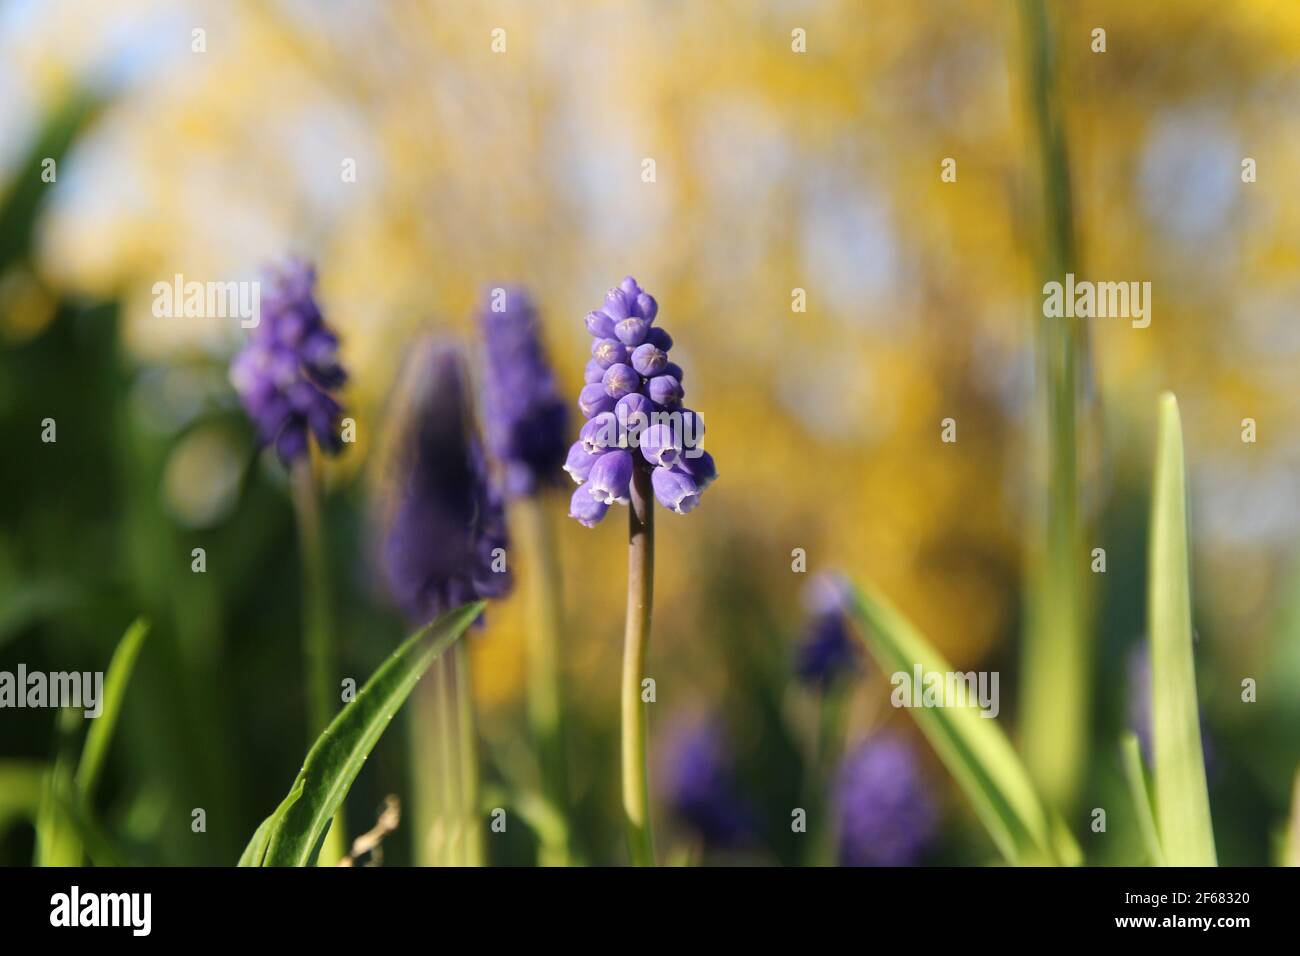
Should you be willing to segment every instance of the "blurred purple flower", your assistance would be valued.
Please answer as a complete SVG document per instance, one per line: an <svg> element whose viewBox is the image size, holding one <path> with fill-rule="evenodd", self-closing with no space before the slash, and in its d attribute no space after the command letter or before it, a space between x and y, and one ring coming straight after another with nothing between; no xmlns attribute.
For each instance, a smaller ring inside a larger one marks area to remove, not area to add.
<svg viewBox="0 0 1300 956"><path fill-rule="evenodd" d="M232 360L229 377L263 445L273 445L286 467L309 453L309 435L314 435L319 448L332 455L343 448L338 424L342 409L330 393L342 386L348 377L337 359L338 337L325 323L313 293L316 274L312 266L294 259L269 274L269 290L261 296L260 319L247 344Z"/></svg>
<svg viewBox="0 0 1300 956"><path fill-rule="evenodd" d="M680 725L668 737L661 766L661 792L665 803L676 817L694 832L706 846L725 848L741 845L755 833L755 816L752 806L739 792L734 773L727 738L716 722L706 720Z"/></svg>
<svg viewBox="0 0 1300 956"><path fill-rule="evenodd" d="M399 383L379 526L382 564L390 591L413 624L422 624L442 613L473 599L501 597L513 583L503 556L507 541L503 502L488 481L483 452L475 428L464 361L458 349L425 340L411 352Z"/></svg>
<svg viewBox="0 0 1300 956"><path fill-rule="evenodd" d="M915 752L904 738L885 732L866 739L847 755L841 763L834 789L833 799L838 831L838 853L841 866L904 866L918 863L938 829L939 816L937 806L920 773Z"/></svg>
<svg viewBox="0 0 1300 956"><path fill-rule="evenodd" d="M601 308L586 315L584 322L594 341L577 405L588 421L580 435L580 442L559 457L579 487L572 498L570 516L591 528L603 520L610 503L627 503L627 481L634 470L651 474L654 493L661 505L683 515L696 507L704 490L718 476L713 458L701 449L702 418L683 406L682 369L667 359L673 340L664 330L654 325L659 305L630 275L608 292ZM599 441L598 432L606 432L610 412L617 425L611 441ZM618 456L607 462L601 460L608 456Z"/></svg>
<svg viewBox="0 0 1300 956"><path fill-rule="evenodd" d="M796 651L795 672L803 682L825 691L840 678L855 672L861 665L861 654L846 615L844 583L836 574L824 573L811 578L805 590L804 600L808 613L802 639Z"/></svg>
<svg viewBox="0 0 1300 956"><path fill-rule="evenodd" d="M504 492L512 498L532 495L544 487L562 484L567 445L568 409L561 397L541 339L537 310L526 291L518 287L501 288L502 301L497 311L496 289L479 316L485 346L486 377L483 390L486 434L490 451L502 466Z"/></svg>

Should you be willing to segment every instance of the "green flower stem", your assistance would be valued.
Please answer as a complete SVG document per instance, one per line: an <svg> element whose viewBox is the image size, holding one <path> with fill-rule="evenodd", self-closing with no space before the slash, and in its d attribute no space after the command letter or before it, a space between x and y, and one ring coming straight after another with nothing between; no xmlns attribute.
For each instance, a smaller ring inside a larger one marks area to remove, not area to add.
<svg viewBox="0 0 1300 956"><path fill-rule="evenodd" d="M440 660L435 662L412 694L412 706L410 712L410 745L413 794L412 820L415 862L420 866L438 866L444 862L445 840L441 825L446 815L442 790L443 783L447 778L443 771L443 751L446 736L440 732L439 708L442 695L439 684L442 664Z"/></svg>
<svg viewBox="0 0 1300 956"><path fill-rule="evenodd" d="M455 729L455 686L451 668L451 657L449 655L436 664L437 690L437 719L432 731L437 740L440 765L442 812L436 824L435 843L439 846L438 861L441 866L457 866L461 864L460 803L462 793L459 780L460 769L457 737Z"/></svg>
<svg viewBox="0 0 1300 956"><path fill-rule="evenodd" d="M485 861L485 843L482 822L478 752L477 723L474 711L469 649L466 641L462 640L454 645L449 663L455 688L457 738L458 747L460 796L459 830L462 836L462 864L469 866L483 866Z"/></svg>
<svg viewBox="0 0 1300 956"><path fill-rule="evenodd" d="M1075 803L1086 763L1092 671L1083 572L1087 560L1080 506L1079 446L1080 394L1086 375L1088 342L1081 322L1043 316L1039 311L1037 341L1039 380L1046 411L1047 486L1045 528L1034 546L1024 656L1022 747L1030 772L1048 800L1067 809ZM1031 124L1036 141L1045 230L1040 267L1047 280L1061 281L1077 264L1070 179L1064 125L1056 92L1056 66L1048 16L1043 0L1021 0L1023 52Z"/></svg>
<svg viewBox="0 0 1300 956"><path fill-rule="evenodd" d="M653 838L649 812L649 794L646 753L647 749L646 708L641 699L641 682L645 673L653 597L653 497L649 473L639 468L634 471L630 495L628 595L621 701L622 733L622 788L631 862L637 866L654 866Z"/></svg>
<svg viewBox="0 0 1300 956"><path fill-rule="evenodd" d="M303 458L291 470L292 495L297 525L303 574L304 612L304 657L308 698L309 739L314 740L330 724L342 700L337 694L337 669L330 611L330 583L316 485L310 458ZM341 808L336 814L319 856L320 865L333 865L347 853L347 841L344 814Z"/></svg>
<svg viewBox="0 0 1300 956"><path fill-rule="evenodd" d="M563 628L562 583L553 527L545 494L539 494L521 500L516 506L522 548L528 572L526 578L531 622L527 632L528 650L527 712L534 742L538 754L542 791L561 826L540 850L545 865L565 866L569 863L568 789L564 741L560 644Z"/></svg>

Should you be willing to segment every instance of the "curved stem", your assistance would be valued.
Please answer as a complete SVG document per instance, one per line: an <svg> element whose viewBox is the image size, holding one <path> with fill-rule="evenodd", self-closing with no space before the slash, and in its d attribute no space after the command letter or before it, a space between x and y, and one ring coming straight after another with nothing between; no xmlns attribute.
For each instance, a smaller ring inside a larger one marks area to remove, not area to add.
<svg viewBox="0 0 1300 956"><path fill-rule="evenodd" d="M641 683L644 674L650 633L653 592L653 499L649 473L639 468L633 474L630 496L628 593L621 703L622 727L622 788L631 862L638 866L654 866L653 840L649 812L649 794L646 754L647 744L646 709L641 699Z"/></svg>
<svg viewBox="0 0 1300 956"><path fill-rule="evenodd" d="M302 560L304 605L304 659L306 674L310 739L314 740L330 723L342 700L336 693L336 663L329 603L330 585L319 507L311 461L308 456L296 463L291 470L292 495ZM347 843L343 811L340 806L319 856L322 865L332 865L346 853Z"/></svg>
<svg viewBox="0 0 1300 956"><path fill-rule="evenodd" d="M452 669L456 700L461 803L459 828L463 838L463 863L468 866L483 866L485 859L484 834L482 824L478 754L477 725L473 705L469 650L466 641L460 640L453 645L449 662Z"/></svg>

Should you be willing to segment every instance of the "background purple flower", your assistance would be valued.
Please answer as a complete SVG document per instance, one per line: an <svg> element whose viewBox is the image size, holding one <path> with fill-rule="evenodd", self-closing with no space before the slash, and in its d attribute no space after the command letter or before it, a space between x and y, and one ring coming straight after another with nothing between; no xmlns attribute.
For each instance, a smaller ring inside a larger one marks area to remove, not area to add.
<svg viewBox="0 0 1300 956"><path fill-rule="evenodd" d="M493 571L494 550L508 546L503 502L488 481L484 455L475 429L464 360L457 349L425 340L412 353L403 372L394 404L396 416L391 434L380 522L382 565L391 593L413 624L421 624L469 600L503 596L513 583L508 570Z"/></svg>
<svg viewBox="0 0 1300 956"><path fill-rule="evenodd" d="M510 497L528 496L547 486L562 485L569 412L561 396L542 341L537 311L528 293L518 286L500 289L502 311L494 311L498 293L495 289L480 313L480 325L485 345L485 378L483 390L486 434L490 451L503 468L503 491Z"/></svg>
<svg viewBox="0 0 1300 956"><path fill-rule="evenodd" d="M286 466L308 455L310 433L323 451L334 455L343 447L338 422L342 410L331 393L343 385L347 376L337 359L338 337L326 324L314 296L315 270L310 265L295 260L270 273L261 298L260 320L245 347L233 358L229 375L262 445L273 445Z"/></svg>
<svg viewBox="0 0 1300 956"><path fill-rule="evenodd" d="M838 833L839 863L851 866L904 866L918 863L936 832L939 820L937 806L920 773L915 751L904 738L886 732L867 738L842 760L835 784L833 797Z"/></svg>
<svg viewBox="0 0 1300 956"><path fill-rule="evenodd" d="M613 410L619 415L624 447L631 451L635 469L652 474L652 488L661 505L683 515L696 507L705 488L717 477L716 466L699 444L702 422L694 412L681 406L684 393L681 368L667 359L673 340L662 328L653 324L658 316L658 303L629 275L618 286L607 293L602 307L586 315L584 325L593 338L590 360L586 368L577 406L590 422ZM572 498L570 516L591 528L604 519L610 499L607 469L596 464L599 458L616 452L613 447L593 447L588 428L584 428L581 440L559 457L579 486ZM673 413L664 426L647 432L651 441L641 444L642 433L628 428L627 417L632 412ZM698 453L690 457L680 454L684 443ZM683 425L683 416L692 418L691 428ZM673 434L665 434L664 428L674 428ZM594 495L599 505L586 500Z"/></svg>
<svg viewBox="0 0 1300 956"><path fill-rule="evenodd" d="M740 793L734 776L727 738L716 722L706 720L680 725L670 734L666 743L661 769L661 791L664 802L678 819L695 833L706 846L727 848L744 843L755 831L755 818L752 806Z"/></svg>
<svg viewBox="0 0 1300 956"><path fill-rule="evenodd" d="M801 641L796 651L795 672L805 683L825 690L840 678L850 675L861 666L862 656L845 612L843 582L835 575L824 573L811 578L805 591L804 600L808 613Z"/></svg>

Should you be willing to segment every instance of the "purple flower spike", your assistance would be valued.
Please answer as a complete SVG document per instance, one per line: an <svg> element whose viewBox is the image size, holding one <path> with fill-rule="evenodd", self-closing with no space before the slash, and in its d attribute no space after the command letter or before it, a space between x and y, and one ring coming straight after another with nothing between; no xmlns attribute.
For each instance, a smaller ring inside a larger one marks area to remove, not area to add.
<svg viewBox="0 0 1300 956"><path fill-rule="evenodd" d="M700 492L694 480L684 471L676 468L658 467L652 472L652 486L658 501L665 507L679 514L687 514L698 505Z"/></svg>
<svg viewBox="0 0 1300 956"><path fill-rule="evenodd" d="M578 405L589 422L581 428L579 448L587 455L604 450L596 462L588 462L571 449L567 469L591 499L605 504L628 503L633 476L648 476L658 502L676 513L685 514L697 507L702 493L718 476L713 459L702 450L703 420L696 412L680 407L684 396L682 368L667 359L673 340L663 329L650 325L659 312L656 301L630 275L607 293L602 307L586 316L587 329L593 336L591 361L587 365ZM601 519L584 502L573 507L573 516L591 526ZM612 411L617 428L608 438L606 413Z"/></svg>
<svg viewBox="0 0 1300 956"><path fill-rule="evenodd" d="M612 410L616 400L608 395L603 384L595 383L584 386L579 397L579 407L585 417L589 419L603 412Z"/></svg>
<svg viewBox="0 0 1300 956"><path fill-rule="evenodd" d="M384 571L390 592L415 625L473 599L503 596L511 587L511 576L498 559L507 546L503 501L488 482L486 464L474 424L464 361L458 350L427 341L419 344L409 357L398 386L398 411L393 422L392 454L385 475L385 492L381 496L379 527Z"/></svg>
<svg viewBox="0 0 1300 956"><path fill-rule="evenodd" d="M590 471L587 482L584 486L594 498L607 504L619 503L626 504L629 500L629 488L633 470L633 459L631 453L625 450L611 450L601 455Z"/></svg>
<svg viewBox="0 0 1300 956"><path fill-rule="evenodd" d="M834 802L837 819L840 863L851 866L903 866L918 864L936 832L939 820L936 804L921 776L914 750L903 738L891 735L878 735L868 739L847 755L840 767L834 793Z"/></svg>
<svg viewBox="0 0 1300 956"><path fill-rule="evenodd" d="M496 291L479 315L485 348L484 404L486 432L490 449L501 466L504 490L511 497L530 496L544 487L558 485L563 481L560 471L564 461L569 413L559 392L541 339L538 313L526 291L515 287Z"/></svg>
<svg viewBox="0 0 1300 956"><path fill-rule="evenodd" d="M631 361L633 369L639 374L648 378L658 375L664 371L668 361L666 353L649 342L640 345L632 352Z"/></svg>
<svg viewBox="0 0 1300 956"><path fill-rule="evenodd" d="M636 392L640 385L642 379L630 366L620 363L611 366L606 370L602 381L605 391L611 398L618 400L629 394Z"/></svg>
<svg viewBox="0 0 1300 956"><path fill-rule="evenodd" d="M590 528L596 526L605 516L609 507L607 503L597 500L590 492L587 486L583 485L575 489L571 499L569 516L577 520L583 525Z"/></svg>
<svg viewBox="0 0 1300 956"><path fill-rule="evenodd" d="M844 584L837 575L822 573L809 580L803 599L809 614L796 655L795 671L801 681L812 687L823 690L829 689L842 678L850 676L859 669L861 656L846 617L847 595Z"/></svg>
<svg viewBox="0 0 1300 956"><path fill-rule="evenodd" d="M719 724L710 718L675 727L670 731L660 775L664 802L681 822L693 830L703 843L709 848L732 848L753 840L756 830L756 812L741 790L733 767L729 739Z"/></svg>
<svg viewBox="0 0 1300 956"><path fill-rule="evenodd" d="M614 338L594 339L592 346L592 354L595 361L603 368L608 368L612 365L625 362L630 353L626 346Z"/></svg>
<svg viewBox="0 0 1300 956"><path fill-rule="evenodd" d="M260 321L247 345L231 361L230 379L262 445L273 445L285 466L308 457L310 433L324 452L335 455L343 447L338 424L342 409L330 393L343 385L347 377L337 359L338 337L326 325L314 297L315 269L301 262L292 261L270 275L270 289L263 297Z"/></svg>
<svg viewBox="0 0 1300 956"><path fill-rule="evenodd" d="M684 391L678 379L673 376L665 374L650 379L648 388L649 396L655 403L667 408L672 408L678 405L684 396Z"/></svg>
<svg viewBox="0 0 1300 956"><path fill-rule="evenodd" d="M680 436L677 429L666 423L656 423L647 428L641 436L640 443L641 452L647 462L655 466L670 466L678 461L682 449Z"/></svg>
<svg viewBox="0 0 1300 956"><path fill-rule="evenodd" d="M594 311L587 314L585 321L588 332L595 338L615 338L615 321L603 312Z"/></svg>

